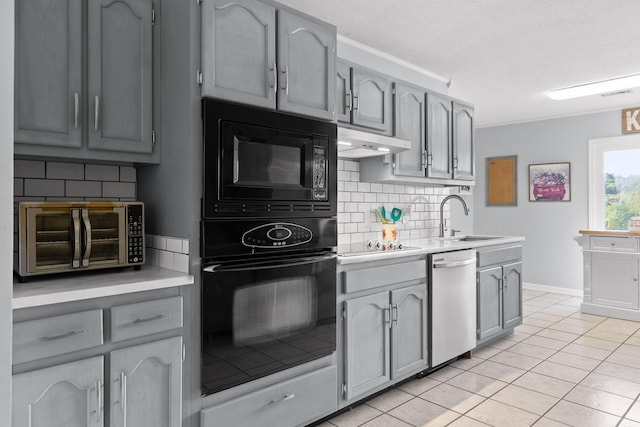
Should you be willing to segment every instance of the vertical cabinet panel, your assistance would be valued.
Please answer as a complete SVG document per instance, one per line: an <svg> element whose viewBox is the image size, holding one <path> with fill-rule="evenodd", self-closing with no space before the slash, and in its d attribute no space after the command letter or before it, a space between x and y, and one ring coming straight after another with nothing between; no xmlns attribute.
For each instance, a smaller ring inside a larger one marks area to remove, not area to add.
<svg viewBox="0 0 640 427"><path fill-rule="evenodd" d="M34 0L34 1L16 1L15 104L15 141L21 143L29 143L71 147L80 147L82 143L82 91L81 82L82 64L81 51L82 35L81 4L80 0L56 1Z"/></svg>
<svg viewBox="0 0 640 427"><path fill-rule="evenodd" d="M182 337L176 337L111 352L111 405L110 410L112 427L134 426L139 427L177 427L181 426L182 384Z"/></svg>
<svg viewBox="0 0 640 427"><path fill-rule="evenodd" d="M450 99L430 93L427 93L427 177L438 178L451 178L452 174L452 126L451 122L452 118L452 104Z"/></svg>
<svg viewBox="0 0 640 427"><path fill-rule="evenodd" d="M347 381L346 398L350 399L390 380L390 344L389 340L390 320L389 293L386 291L346 301L345 305L346 315L345 323L346 375Z"/></svg>
<svg viewBox="0 0 640 427"><path fill-rule="evenodd" d="M152 152L152 8L150 0L130 0L114 2L110 0L103 0L99 2L89 2L89 31L88 35L89 55L88 83L89 89L89 148L100 149L146 153Z"/></svg>
<svg viewBox="0 0 640 427"><path fill-rule="evenodd" d="M12 427L103 427L103 356L15 375L12 379Z"/></svg>
<svg viewBox="0 0 640 427"><path fill-rule="evenodd" d="M395 83L395 108L394 135L407 140L411 141L411 149L395 154L394 174L401 176L410 176L425 177L425 171L425 94L421 89L401 84Z"/></svg>
<svg viewBox="0 0 640 427"><path fill-rule="evenodd" d="M280 110L332 120L334 117L335 89L334 79L336 74L336 28L320 24L304 17L282 10L278 10L278 62L279 68L277 105Z"/></svg>
<svg viewBox="0 0 640 427"><path fill-rule="evenodd" d="M341 61L337 61L336 70L336 99L335 103L336 115L338 122L350 123L351 121L352 102L351 91L351 69L349 65Z"/></svg>
<svg viewBox="0 0 640 427"><path fill-rule="evenodd" d="M352 68L353 113L352 118L353 124L377 130L390 135L392 118L391 111L392 106L391 89L391 82L386 76L361 68Z"/></svg>
<svg viewBox="0 0 640 427"><path fill-rule="evenodd" d="M474 112L473 107L453 101L453 179L474 180L474 153L473 149L474 133Z"/></svg>
<svg viewBox="0 0 640 427"><path fill-rule="evenodd" d="M392 317L392 338L393 344L392 365L392 379L408 374L413 373L417 370L426 369L428 361L427 344L428 333L427 324L427 288L425 283L397 290L391 292Z"/></svg>
<svg viewBox="0 0 640 427"><path fill-rule="evenodd" d="M276 108L276 11L274 7L254 0L211 0L203 2L203 46L202 53L204 81L202 93L205 95L272 109Z"/></svg>
<svg viewBox="0 0 640 427"><path fill-rule="evenodd" d="M616 252L595 252L591 254L591 271L592 303L607 306L638 310L639 306L639 255Z"/></svg>
<svg viewBox="0 0 640 427"><path fill-rule="evenodd" d="M478 297L478 339L482 340L495 334L502 330L502 300L503 298L501 286L502 280L502 267L495 267L478 271L478 289L477 293Z"/></svg>
<svg viewBox="0 0 640 427"><path fill-rule="evenodd" d="M502 266L503 272L503 320L504 328L509 328L517 326L522 323L522 262L515 262L517 263L506 264Z"/></svg>

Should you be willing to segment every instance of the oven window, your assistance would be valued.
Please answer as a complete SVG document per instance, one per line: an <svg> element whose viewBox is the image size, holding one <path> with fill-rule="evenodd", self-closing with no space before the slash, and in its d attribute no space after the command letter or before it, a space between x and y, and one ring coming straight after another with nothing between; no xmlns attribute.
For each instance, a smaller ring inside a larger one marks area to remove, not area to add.
<svg viewBox="0 0 640 427"><path fill-rule="evenodd" d="M301 146L290 146L248 141L234 137L234 177L233 182L237 185L273 185L300 186L304 184L303 180L304 154Z"/></svg>

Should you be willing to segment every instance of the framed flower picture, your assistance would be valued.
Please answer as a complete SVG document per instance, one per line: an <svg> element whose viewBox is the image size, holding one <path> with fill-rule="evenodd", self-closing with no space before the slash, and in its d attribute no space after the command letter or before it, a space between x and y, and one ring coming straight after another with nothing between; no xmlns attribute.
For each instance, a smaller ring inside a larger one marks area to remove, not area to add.
<svg viewBox="0 0 640 427"><path fill-rule="evenodd" d="M533 202L554 201L571 201L570 164L568 161L563 163L529 164L529 200Z"/></svg>

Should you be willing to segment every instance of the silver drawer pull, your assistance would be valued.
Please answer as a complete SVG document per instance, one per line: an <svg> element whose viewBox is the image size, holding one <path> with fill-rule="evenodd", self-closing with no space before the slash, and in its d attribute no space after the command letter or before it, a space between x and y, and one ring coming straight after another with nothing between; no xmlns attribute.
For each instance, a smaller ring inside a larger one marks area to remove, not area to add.
<svg viewBox="0 0 640 427"><path fill-rule="evenodd" d="M171 313L162 313L157 315L146 318L140 318L136 319L131 323L136 324L152 321L157 320L159 320L165 318L169 318L171 317Z"/></svg>
<svg viewBox="0 0 640 427"><path fill-rule="evenodd" d="M46 336L39 339L39 341L47 342L50 341L57 340L73 336L82 334L86 332L84 328L79 330L75 330L65 333L59 335L51 336Z"/></svg>
<svg viewBox="0 0 640 427"><path fill-rule="evenodd" d="M291 393L293 394L286 394L281 397L278 399L271 400L269 403L269 405L277 404L293 399L295 396L295 394Z"/></svg>

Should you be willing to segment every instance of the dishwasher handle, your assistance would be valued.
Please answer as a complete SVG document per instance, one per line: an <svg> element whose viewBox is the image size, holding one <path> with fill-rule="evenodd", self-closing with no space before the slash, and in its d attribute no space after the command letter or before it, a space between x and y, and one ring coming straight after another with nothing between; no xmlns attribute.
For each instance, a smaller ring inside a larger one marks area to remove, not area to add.
<svg viewBox="0 0 640 427"><path fill-rule="evenodd" d="M475 263L477 259L473 258L469 258L471 259L453 261L437 262L436 263L435 259L432 265L432 268L436 269L447 268L451 268L469 265Z"/></svg>

